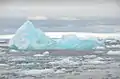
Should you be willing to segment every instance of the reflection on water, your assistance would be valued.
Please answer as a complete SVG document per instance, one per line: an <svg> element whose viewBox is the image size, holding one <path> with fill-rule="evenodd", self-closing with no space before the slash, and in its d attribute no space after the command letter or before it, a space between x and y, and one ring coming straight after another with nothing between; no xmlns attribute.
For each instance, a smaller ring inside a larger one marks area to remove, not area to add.
<svg viewBox="0 0 120 79"><path fill-rule="evenodd" d="M43 54L39 54L39 52L36 53L32 52L32 54L28 52L19 52L15 51L5 52L2 51L0 57L0 79L120 79L120 75L119 77L120 71L120 64L119 59L120 61L119 55L109 55L106 53L100 53L98 54L94 53L93 55L89 55L71 56L59 56L49 55L49 52L44 52ZM114 51L113 52L114 54Z"/></svg>

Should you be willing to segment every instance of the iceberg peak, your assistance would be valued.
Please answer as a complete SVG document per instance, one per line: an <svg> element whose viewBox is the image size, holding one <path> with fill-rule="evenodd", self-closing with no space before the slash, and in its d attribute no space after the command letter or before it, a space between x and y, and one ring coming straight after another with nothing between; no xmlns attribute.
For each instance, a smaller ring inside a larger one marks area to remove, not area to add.
<svg viewBox="0 0 120 79"><path fill-rule="evenodd" d="M41 49L45 49L50 48L49 43L50 45L54 43L54 41L50 38L44 34L45 33L40 30L41 29L36 29L32 23L33 22L27 21L17 30L17 31L15 35L9 42L9 44L11 48L15 48L21 50L34 50L38 49L36 50Z"/></svg>
<svg viewBox="0 0 120 79"><path fill-rule="evenodd" d="M18 33L22 31L20 30L25 31L30 30L34 30L35 28L31 21L27 20L29 21L27 21L18 29L16 33Z"/></svg>

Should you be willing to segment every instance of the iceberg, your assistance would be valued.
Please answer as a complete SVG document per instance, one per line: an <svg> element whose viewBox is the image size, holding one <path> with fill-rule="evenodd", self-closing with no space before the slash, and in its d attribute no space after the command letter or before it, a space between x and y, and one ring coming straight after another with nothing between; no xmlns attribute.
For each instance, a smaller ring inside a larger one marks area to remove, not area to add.
<svg viewBox="0 0 120 79"><path fill-rule="evenodd" d="M43 49L47 49L51 47L51 46L55 46L50 44L54 43L54 41L48 37L40 30L35 28L33 24L31 23L33 22L28 21L26 22L19 28L15 34L15 35L9 42L10 49L11 48L22 50L32 50Z"/></svg>
<svg viewBox="0 0 120 79"><path fill-rule="evenodd" d="M36 29L32 23L33 22L27 21L16 31L16 32L13 38L11 39L10 39L9 43L9 47L13 49L20 50L47 50L51 49L54 50L59 49L80 50L91 50L96 47L100 45L102 43L97 40L95 39L83 39L79 37L78 37L75 35L63 35L62 38L58 39L60 40L52 38L51 39L48 35L47 37L44 32L39 29Z"/></svg>

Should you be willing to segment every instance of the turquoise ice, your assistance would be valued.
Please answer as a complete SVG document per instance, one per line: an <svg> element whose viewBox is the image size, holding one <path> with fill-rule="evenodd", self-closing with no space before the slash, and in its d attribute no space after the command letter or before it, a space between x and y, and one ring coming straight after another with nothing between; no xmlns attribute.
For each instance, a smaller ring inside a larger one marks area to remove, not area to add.
<svg viewBox="0 0 120 79"><path fill-rule="evenodd" d="M92 39L85 39L79 38L75 35L69 35L65 36L61 39L60 40L58 43L58 47L64 49L70 49L83 50L91 50L98 45L97 41Z"/></svg>
<svg viewBox="0 0 120 79"><path fill-rule="evenodd" d="M54 43L54 41L45 35L40 29L36 29L32 23L33 22L28 21L26 22L19 28L15 34L15 36L11 39L9 43L11 48L15 48L21 50L32 50L43 49L47 49L51 47L52 45L50 44Z"/></svg>
<svg viewBox="0 0 120 79"><path fill-rule="evenodd" d="M70 35L64 36L58 40L56 42L56 39L50 38L51 37L45 35L44 32L43 33L40 29L36 29L32 23L33 22L27 21L16 31L16 32L14 37L9 41L9 44L10 48L21 50L41 50L56 49L65 49L80 50L91 50L100 44L98 42L96 39L85 39L79 38L75 35Z"/></svg>

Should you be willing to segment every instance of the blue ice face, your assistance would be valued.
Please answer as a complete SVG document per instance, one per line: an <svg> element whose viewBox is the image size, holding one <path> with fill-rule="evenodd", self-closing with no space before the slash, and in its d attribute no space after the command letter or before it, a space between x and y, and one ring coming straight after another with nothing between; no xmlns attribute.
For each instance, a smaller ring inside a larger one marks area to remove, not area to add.
<svg viewBox="0 0 120 79"><path fill-rule="evenodd" d="M86 39L81 39L74 35L67 35L69 36L64 36L58 43L58 47L65 49L69 49L82 50L91 50L97 45L97 41L96 40Z"/></svg>
<svg viewBox="0 0 120 79"><path fill-rule="evenodd" d="M28 21L24 23L17 31L15 35L10 41L10 46L13 46L17 48L22 50L23 48L24 50L31 49L46 49L49 44L52 43L52 39L48 38L50 37L45 36L45 34L40 30L35 28L33 24L29 21Z"/></svg>

